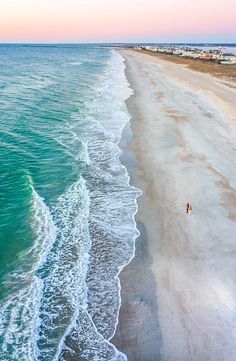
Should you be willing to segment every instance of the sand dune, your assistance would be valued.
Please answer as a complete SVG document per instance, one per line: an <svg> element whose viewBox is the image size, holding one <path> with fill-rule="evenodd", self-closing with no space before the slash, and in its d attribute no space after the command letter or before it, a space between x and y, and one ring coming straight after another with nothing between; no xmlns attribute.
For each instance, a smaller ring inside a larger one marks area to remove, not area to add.
<svg viewBox="0 0 236 361"><path fill-rule="evenodd" d="M132 348L127 345L133 334L127 329L127 320L122 315L128 303L131 308L134 296L127 294L121 310L120 328L115 342L123 347L123 351L127 353L129 360L194 361L236 361L236 89L230 83L187 69L183 65L171 63L129 50L123 50L122 54L126 61L128 78L135 93L129 101L129 108L132 113L133 139L131 145L138 161L133 170L134 184L144 190L144 195L140 199L137 220L143 224L147 232L147 242L152 261L150 266L155 279L157 307L155 311L160 335L156 335L156 342L147 351L148 359L142 351L142 357L138 356L138 351L146 347L139 341ZM157 332L155 328L148 329L142 313L142 318L133 329L133 333L139 333L145 330L145 339L153 338L152 332ZM193 206L193 215L185 215L185 204L189 201ZM122 285L127 284L130 273L122 275ZM127 343L121 341L122 335L126 337ZM144 267L141 260L137 267ZM143 287L144 297L148 295Z"/></svg>

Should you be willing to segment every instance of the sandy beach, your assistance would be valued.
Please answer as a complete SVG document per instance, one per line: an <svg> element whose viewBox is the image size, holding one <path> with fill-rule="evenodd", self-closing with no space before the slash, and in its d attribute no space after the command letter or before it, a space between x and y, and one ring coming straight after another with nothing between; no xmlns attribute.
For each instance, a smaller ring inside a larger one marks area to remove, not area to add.
<svg viewBox="0 0 236 361"><path fill-rule="evenodd" d="M184 64L189 69L201 72L210 74L214 76L224 78L234 82L236 81L236 64L227 65L221 64L216 63L199 59L193 59L181 57L171 54L166 54L149 51L143 50L141 51L139 50L137 51L150 56L156 57L156 58L177 64Z"/></svg>
<svg viewBox="0 0 236 361"><path fill-rule="evenodd" d="M224 78L214 78L211 74L197 72L187 68L185 64L178 64L130 50L119 50L126 62L126 74L134 93L128 101L128 107L132 117L130 129L126 129L126 140L130 154L123 159L132 177L132 184L141 189L143 194L138 201L139 209L136 218L140 234L136 244L136 256L120 275L122 302L117 332L112 341L119 349L127 355L129 361L236 361L236 355L236 101L236 90L234 84ZM185 205L189 201L194 207L192 215L185 214Z"/></svg>

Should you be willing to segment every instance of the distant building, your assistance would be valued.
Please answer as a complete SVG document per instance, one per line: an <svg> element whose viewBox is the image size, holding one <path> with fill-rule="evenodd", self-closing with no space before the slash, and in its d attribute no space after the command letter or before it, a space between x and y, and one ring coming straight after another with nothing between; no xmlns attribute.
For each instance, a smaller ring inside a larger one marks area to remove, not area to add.
<svg viewBox="0 0 236 361"><path fill-rule="evenodd" d="M216 49L202 50L197 48L193 48L185 46L180 47L168 45L157 46L151 45L141 45L136 47L137 50L143 50L161 53L167 54L171 54L176 56L181 57L196 59L200 59L206 61L211 61L223 64L236 64L236 55L229 53L222 53L222 50Z"/></svg>

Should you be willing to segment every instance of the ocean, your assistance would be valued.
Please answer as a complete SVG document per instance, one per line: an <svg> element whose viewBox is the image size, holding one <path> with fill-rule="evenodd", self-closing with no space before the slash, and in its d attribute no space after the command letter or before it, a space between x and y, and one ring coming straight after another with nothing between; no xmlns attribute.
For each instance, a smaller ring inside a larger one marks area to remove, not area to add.
<svg viewBox="0 0 236 361"><path fill-rule="evenodd" d="M138 235L134 218L137 208L136 200L140 192L129 184L130 180L126 169L119 159L122 153L119 144L122 133L130 118L125 101L132 93L126 78L123 58L114 49L84 45L0 45L0 208L1 212L0 229L0 282L0 361L115 360L126 360L126 356L114 347L110 341L115 332L120 304L120 287L118 275L122 269L134 256L135 239Z"/></svg>

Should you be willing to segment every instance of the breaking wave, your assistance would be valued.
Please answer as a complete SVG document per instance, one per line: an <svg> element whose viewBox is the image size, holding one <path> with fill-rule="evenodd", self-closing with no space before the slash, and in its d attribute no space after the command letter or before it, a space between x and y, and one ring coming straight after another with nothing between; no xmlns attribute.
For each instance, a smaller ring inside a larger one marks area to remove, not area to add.
<svg viewBox="0 0 236 361"><path fill-rule="evenodd" d="M131 93L124 72L124 63L122 57L113 50L106 72L101 77L96 97L87 103L88 112L85 119L67 125L72 141L66 143L61 139L56 140L72 157L84 164L83 175L62 194L50 208L36 191L30 178L29 183L32 198L31 211L31 223L35 241L31 248L21 256L21 267L11 274L6 282L12 291L10 297L2 303L0 310L0 334L1 344L0 357L2 361L15 360L27 361L38 360L46 361L79 360L99 361L112 360L123 361L128 359L109 342L116 329L120 304L120 285L118 276L123 267L128 264L134 255L135 239L138 235L134 218L137 208L136 198L140 195L140 191L130 186L127 171L120 161L121 150L118 145L124 128L129 120L125 102ZM79 148L78 155L74 152Z"/></svg>

